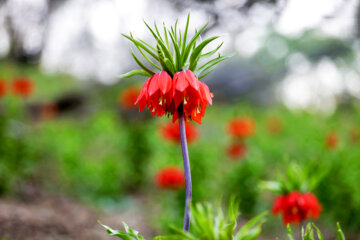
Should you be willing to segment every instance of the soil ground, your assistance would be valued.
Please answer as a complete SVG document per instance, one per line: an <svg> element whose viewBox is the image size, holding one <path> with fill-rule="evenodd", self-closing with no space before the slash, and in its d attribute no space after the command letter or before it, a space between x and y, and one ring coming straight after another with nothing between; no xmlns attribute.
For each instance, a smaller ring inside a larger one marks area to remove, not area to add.
<svg viewBox="0 0 360 240"><path fill-rule="evenodd" d="M81 204L67 197L51 195L37 192L34 197L34 193L28 194L22 194L22 197L0 199L0 240L70 240L74 239L79 240L98 240L117 239L107 235L105 229L96 222L100 219L103 224L108 225L116 229L122 228L121 222L125 220L133 228L139 230L144 237L153 236L154 232L146 224L146 218L138 209L129 209L119 212L113 212L106 214L100 211Z"/></svg>

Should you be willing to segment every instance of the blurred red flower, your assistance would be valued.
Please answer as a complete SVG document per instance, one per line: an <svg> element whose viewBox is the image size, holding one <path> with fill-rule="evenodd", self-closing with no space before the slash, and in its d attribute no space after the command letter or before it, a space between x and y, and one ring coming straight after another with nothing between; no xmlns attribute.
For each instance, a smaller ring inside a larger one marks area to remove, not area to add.
<svg viewBox="0 0 360 240"><path fill-rule="evenodd" d="M281 132L283 125L281 119L275 116L274 116L267 118L266 123L266 125L267 131L271 134L275 135Z"/></svg>
<svg viewBox="0 0 360 240"><path fill-rule="evenodd" d="M30 78L24 77L16 77L18 78L14 78L12 82L12 90L14 94L24 97L28 97L32 94L34 89L33 83Z"/></svg>
<svg viewBox="0 0 360 240"><path fill-rule="evenodd" d="M295 191L285 195L281 195L276 198L273 205L272 212L274 215L282 213L283 218L283 222L285 225L291 223L296 224L296 225L305 220L309 218L317 219L321 213L322 207L318 201L315 195L311 193L302 193Z"/></svg>
<svg viewBox="0 0 360 240"><path fill-rule="evenodd" d="M0 98L4 96L6 93L6 81L2 79L0 79Z"/></svg>
<svg viewBox="0 0 360 240"><path fill-rule="evenodd" d="M355 126L351 128L349 132L350 141L355 144L356 143L358 143L360 139L360 131L358 127Z"/></svg>
<svg viewBox="0 0 360 240"><path fill-rule="evenodd" d="M45 120L44 121L53 119L57 114L58 112L57 106L55 104L51 103L44 103L41 107L40 112L40 116L41 120Z"/></svg>
<svg viewBox="0 0 360 240"><path fill-rule="evenodd" d="M142 111L147 106L154 117L156 114L159 118L166 113L173 116L173 123L178 119L178 108L182 106L185 119L191 119L201 124L201 118L204 117L207 104L212 105L212 99L213 95L210 93L209 89L205 83L198 80L191 70L187 70L185 71L177 72L173 78L165 71L155 74L145 82L137 99L135 104L139 104L139 110Z"/></svg>
<svg viewBox="0 0 360 240"><path fill-rule="evenodd" d="M325 139L325 143L327 148L331 149L335 149L337 147L338 143L338 136L336 132L330 132L326 135Z"/></svg>
<svg viewBox="0 0 360 240"><path fill-rule="evenodd" d="M161 125L160 131L163 138L176 143L180 143L180 132L178 124L173 123L169 123L162 126ZM198 138L199 132L198 134L198 130L193 124L187 123L186 122L185 126L187 142L190 143L194 141Z"/></svg>
<svg viewBox="0 0 360 240"><path fill-rule="evenodd" d="M175 190L184 188L185 184L185 180L184 171L180 168L176 166L169 166L164 168L159 171L158 172L155 177L155 182L158 187L162 189L168 189Z"/></svg>
<svg viewBox="0 0 360 240"><path fill-rule="evenodd" d="M254 120L248 117L242 117L240 118L236 118L230 121L229 122L227 127L228 131L229 134L235 137L243 138L252 136L254 134L255 130L255 124Z"/></svg>
<svg viewBox="0 0 360 240"><path fill-rule="evenodd" d="M240 159L245 156L247 149L245 143L240 143L234 142L236 143L232 143L226 150L227 155L233 160L237 160Z"/></svg>
<svg viewBox="0 0 360 240"><path fill-rule="evenodd" d="M140 89L138 87L134 86L131 86L127 88L120 94L119 99L119 104L125 108L132 108L136 107L135 104L136 101L140 93Z"/></svg>

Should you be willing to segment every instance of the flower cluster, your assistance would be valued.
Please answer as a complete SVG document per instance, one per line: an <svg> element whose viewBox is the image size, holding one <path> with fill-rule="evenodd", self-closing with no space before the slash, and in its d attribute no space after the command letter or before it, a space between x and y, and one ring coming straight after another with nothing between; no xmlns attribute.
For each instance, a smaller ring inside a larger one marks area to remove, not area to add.
<svg viewBox="0 0 360 240"><path fill-rule="evenodd" d="M176 73L173 78L167 72L163 71L155 74L145 82L137 99L135 104L139 104L139 110L142 111L147 106L154 117L156 115L160 117L166 114L173 116L173 123L178 119L178 111L182 111L186 119L191 119L201 124L201 118L204 117L207 104L212 105L212 96L213 96L208 87L204 82L199 81L192 71L187 70L185 71L181 71Z"/></svg>
<svg viewBox="0 0 360 240"><path fill-rule="evenodd" d="M185 179L184 172L181 168L174 166L169 166L164 168L159 171L158 172L155 177L155 182L157 186L161 189L164 189L175 190L184 188L185 184Z"/></svg>
<svg viewBox="0 0 360 240"><path fill-rule="evenodd" d="M290 224L288 223L298 224L303 221L309 218L317 219L321 212L322 208L315 195L311 193L301 193L297 191L294 191L286 195L281 195L276 198L274 202L272 212L274 215L282 213L283 219L284 224Z"/></svg>
<svg viewBox="0 0 360 240"><path fill-rule="evenodd" d="M9 92L11 92L14 94L22 97L25 98L29 97L33 92L34 91L34 87L33 83L31 79L27 77L15 77L11 83L10 82L10 86L7 86L6 80L0 79L0 98Z"/></svg>
<svg viewBox="0 0 360 240"><path fill-rule="evenodd" d="M180 130L178 125L173 123L168 123L168 124L161 126L160 131L161 134L164 139L171 141L175 143L180 143L181 138L180 137ZM185 123L185 129L187 141L189 143L193 142L197 139L199 134L197 128L193 125L189 123Z"/></svg>
<svg viewBox="0 0 360 240"><path fill-rule="evenodd" d="M232 137L232 141L228 148L226 150L227 155L233 160L237 160L240 159L245 156L245 155L247 151L247 147L245 141L248 138L254 134L255 130L255 123L252 118L246 117L242 117L238 118L235 118L228 122L227 128L228 134Z"/></svg>

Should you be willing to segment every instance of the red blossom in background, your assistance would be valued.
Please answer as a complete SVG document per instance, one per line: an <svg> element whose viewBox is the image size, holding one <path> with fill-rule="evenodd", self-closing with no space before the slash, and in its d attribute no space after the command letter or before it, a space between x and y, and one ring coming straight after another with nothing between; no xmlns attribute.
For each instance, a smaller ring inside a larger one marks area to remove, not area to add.
<svg viewBox="0 0 360 240"><path fill-rule="evenodd" d="M243 117L239 118L236 118L230 121L229 122L227 128L229 134L234 137L243 138L249 137L253 135L255 131L255 124L254 120L248 117Z"/></svg>
<svg viewBox="0 0 360 240"><path fill-rule="evenodd" d="M185 187L185 180L184 171L180 168L176 166L169 166L164 168L159 171L158 172L155 177L155 182L158 187L162 189L169 189L174 190L181 189Z"/></svg>
<svg viewBox="0 0 360 240"><path fill-rule="evenodd" d="M186 119L191 119L200 124L201 124L201 118L204 117L207 104L212 105L212 99L213 95L210 93L209 89L205 83L199 81L191 70L187 70L185 71L177 72L172 79L168 73L164 71L160 73L157 73L145 82L137 99L135 104L139 104L139 110L142 111L147 105L153 116L157 115L159 117L163 116L166 113L173 116L173 123L178 119L178 107L182 106L184 115Z"/></svg>
<svg viewBox="0 0 360 240"><path fill-rule="evenodd" d="M246 147L245 143L241 142L241 143L234 142L236 143L232 143L226 150L226 152L229 158L231 158L233 160L238 160L245 156L247 148Z"/></svg>
<svg viewBox="0 0 360 240"><path fill-rule="evenodd" d="M180 132L178 124L172 123L168 123L168 124L161 126L160 131L163 138L174 142L176 143L180 143ZM189 144L197 139L199 134L197 128L193 125L189 123L186 123L185 125L186 137Z"/></svg>
<svg viewBox="0 0 360 240"><path fill-rule="evenodd" d="M335 149L337 147L339 138L338 137L337 133L335 132L330 132L326 135L325 140L325 144L327 148L331 149Z"/></svg>
<svg viewBox="0 0 360 240"><path fill-rule="evenodd" d="M266 121L266 128L269 133L275 135L281 132L283 125L281 119L275 116L271 116L273 117L269 117Z"/></svg>
<svg viewBox="0 0 360 240"><path fill-rule="evenodd" d="M24 97L28 97L32 94L34 89L33 83L30 78L24 77L17 77L19 78L14 78L14 80L12 82L12 90L14 94Z"/></svg>
<svg viewBox="0 0 360 240"><path fill-rule="evenodd" d="M352 127L349 132L350 141L355 144L356 143L358 143L360 139L360 132L359 128L355 126L356 127Z"/></svg>
<svg viewBox="0 0 360 240"><path fill-rule="evenodd" d="M54 118L55 118L58 113L58 109L56 105L53 103L44 103L41 107L40 112L40 116L41 120L45 120L44 121L53 119Z"/></svg>
<svg viewBox="0 0 360 240"><path fill-rule="evenodd" d="M285 225L291 223L296 224L300 224L300 222L305 220L309 218L317 219L321 212L322 208L315 195L311 193L302 193L295 191L285 195L281 195L276 198L273 205L272 212L275 215L281 213L283 217L283 222Z"/></svg>
<svg viewBox="0 0 360 240"><path fill-rule="evenodd" d="M6 81L2 79L0 79L0 98L4 96L6 93Z"/></svg>
<svg viewBox="0 0 360 240"><path fill-rule="evenodd" d="M140 90L138 87L134 86L131 86L127 88L120 94L119 99L119 104L125 108L129 108L128 109L136 107L135 104L140 92Z"/></svg>

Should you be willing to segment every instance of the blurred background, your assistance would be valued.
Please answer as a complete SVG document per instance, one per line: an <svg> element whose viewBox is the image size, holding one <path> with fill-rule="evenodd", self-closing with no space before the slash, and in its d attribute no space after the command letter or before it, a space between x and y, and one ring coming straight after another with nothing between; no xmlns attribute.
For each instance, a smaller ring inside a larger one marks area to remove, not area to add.
<svg viewBox="0 0 360 240"><path fill-rule="evenodd" d="M180 29L185 26L187 14L191 13L190 34L207 22L211 22L202 37L217 35L221 37L209 49L223 42L221 54L236 53L233 57L219 65L216 70L204 79L214 94L214 105L208 108L202 124L190 123L190 154L194 187L193 200L213 202L235 196L239 199L242 219L246 219L271 208L275 195L261 190L258 186L263 180L274 180L291 165L295 164L309 173L309 178L318 177L318 184L311 191L316 194L324 209L317 223L328 231L327 238L334 236L333 227L338 220L350 239L360 239L360 147L360 71L360 0L131 0L0 0L0 238L9 239L110 239L97 223L97 219L116 228L123 220L148 237L169 232L170 225L181 226L183 211L184 189L178 186L167 186L161 175L170 167L182 167L181 152L177 135L168 118L154 119L147 110L139 113L137 107L133 105L145 78L120 79L119 75L136 68L130 53L131 44L120 34L131 34L150 43L155 43L144 22L172 25L178 18ZM234 140L227 126L234 118L254 123L251 133L240 141ZM270 216L264 226L264 240L285 236L281 218L277 216Z"/></svg>

